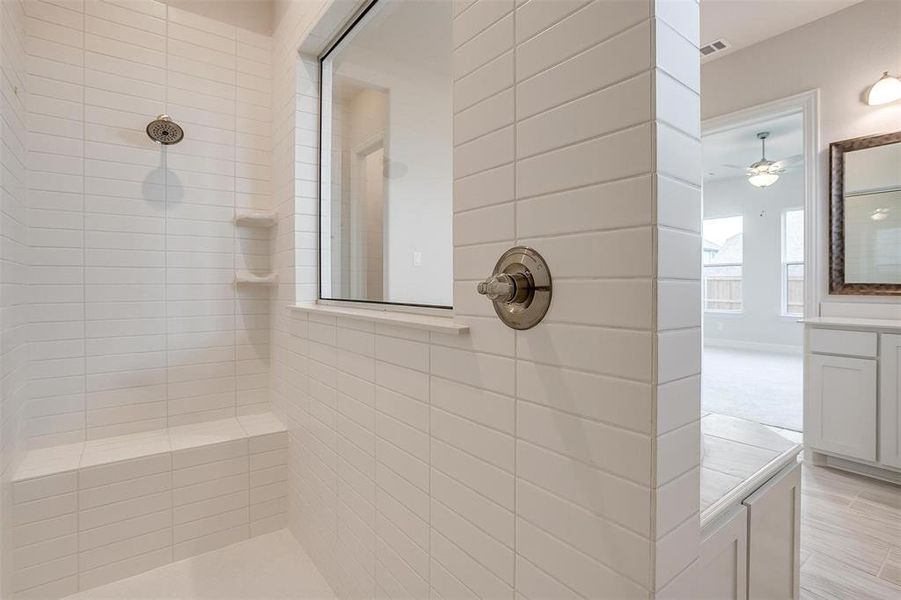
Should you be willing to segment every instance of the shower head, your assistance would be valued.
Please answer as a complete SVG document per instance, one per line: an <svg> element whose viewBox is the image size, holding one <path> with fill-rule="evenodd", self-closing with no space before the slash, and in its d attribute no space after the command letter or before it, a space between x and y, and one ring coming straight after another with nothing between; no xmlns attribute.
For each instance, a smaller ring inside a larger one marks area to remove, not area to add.
<svg viewBox="0 0 901 600"><path fill-rule="evenodd" d="M168 115L159 115L157 119L148 124L146 131L149 137L154 141L163 145L169 145L179 143L184 138L184 132L181 126L172 121Z"/></svg>

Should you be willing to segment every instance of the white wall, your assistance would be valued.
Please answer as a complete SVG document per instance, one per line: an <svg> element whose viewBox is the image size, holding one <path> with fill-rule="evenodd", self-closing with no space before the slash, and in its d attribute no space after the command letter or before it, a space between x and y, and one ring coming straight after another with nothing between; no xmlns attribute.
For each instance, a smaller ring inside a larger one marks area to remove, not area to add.
<svg viewBox="0 0 901 600"><path fill-rule="evenodd" d="M453 291L449 276L453 269L452 236L452 158L453 121L446 116L451 112L450 78L443 74L428 76L424 73L410 74L407 90L393 88L389 96L389 141L387 151L389 166L386 195L386 230L387 298L391 301L443 305L452 305ZM422 253L422 264L414 265L413 252Z"/></svg>
<svg viewBox="0 0 901 600"><path fill-rule="evenodd" d="M818 245L821 273L825 275L828 205L828 143L856 137L898 131L901 120L901 102L872 108L862 101L867 90L886 69L896 75L901 69L899 38L901 34L901 3L883 0L867 0L839 12L704 65L702 71L703 89L702 116L708 118L812 89L820 89L819 118L820 122L819 187L818 201L822 212ZM823 297L820 309L821 315L877 316L901 318L901 303L895 298ZM823 275L819 286L822 293L826 294L827 284Z"/></svg>
<svg viewBox="0 0 901 600"><path fill-rule="evenodd" d="M802 326L796 322L798 317L782 317L782 218L784 210L803 208L804 198L803 171L794 170L781 176L778 182L767 188L755 188L743 177L705 182L704 188L704 219L737 216L743 216L743 309L741 314L704 313L704 338L707 343L772 346L800 347L802 343Z"/></svg>
<svg viewBox="0 0 901 600"><path fill-rule="evenodd" d="M156 2L98 2L59 4L35 0L27 2L30 151L29 227L35 265L30 269L31 311L31 373L28 432L33 444L44 445L101 437L235 415L239 411L264 410L268 405L268 299L265 290L235 290L234 269L269 270L269 232L237 229L232 222L237 207L269 207L270 91L268 38ZM165 111L186 129L185 141L166 150L147 139L145 124Z"/></svg>
<svg viewBox="0 0 901 600"><path fill-rule="evenodd" d="M27 376L27 324L28 318L27 293L28 243L26 198L27 194L26 152L27 148L26 111L28 82L26 75L24 2L4 0L0 6L0 596L8 597L11 591L10 576L12 559L11 494L8 482L23 445L19 437L25 404Z"/></svg>
<svg viewBox="0 0 901 600"><path fill-rule="evenodd" d="M349 14L338 4L291 4L275 33L274 131L291 131L274 137L274 182L280 217L276 259L281 278L273 331L273 403L287 418L290 443L290 526L340 597L589 597L644 598L682 593L698 548L700 308L700 167L697 2L591 2L584 6L550 0L484 1L455 5L454 295L455 317L470 324L470 334L461 337L282 310L285 304L316 300L316 179L316 130L317 52ZM546 320L532 331L516 332L503 326L474 288L503 250L519 242L533 245L548 258L555 280L554 301ZM308 54L296 65L297 45Z"/></svg>

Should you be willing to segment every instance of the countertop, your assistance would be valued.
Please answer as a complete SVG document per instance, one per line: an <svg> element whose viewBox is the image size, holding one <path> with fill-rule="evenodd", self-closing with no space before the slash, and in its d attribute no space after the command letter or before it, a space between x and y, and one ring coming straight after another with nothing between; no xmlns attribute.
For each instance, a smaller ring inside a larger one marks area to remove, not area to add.
<svg viewBox="0 0 901 600"><path fill-rule="evenodd" d="M702 528L713 521L729 507L740 502L775 474L796 460L802 446L801 433L769 427L755 422L720 414L708 413L701 418L702 443L700 505Z"/></svg>
<svg viewBox="0 0 901 600"><path fill-rule="evenodd" d="M901 320L885 319L873 319L841 317L812 317L799 320L806 325L851 329L874 330L901 331Z"/></svg>

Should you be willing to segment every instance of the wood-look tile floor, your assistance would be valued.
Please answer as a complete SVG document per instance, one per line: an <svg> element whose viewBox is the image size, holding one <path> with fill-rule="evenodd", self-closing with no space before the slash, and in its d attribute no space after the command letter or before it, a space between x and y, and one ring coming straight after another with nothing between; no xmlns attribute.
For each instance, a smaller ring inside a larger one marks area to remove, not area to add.
<svg viewBox="0 0 901 600"><path fill-rule="evenodd" d="M804 463L802 471L801 566L801 599L806 600L901 600L901 487L832 469Z"/></svg>

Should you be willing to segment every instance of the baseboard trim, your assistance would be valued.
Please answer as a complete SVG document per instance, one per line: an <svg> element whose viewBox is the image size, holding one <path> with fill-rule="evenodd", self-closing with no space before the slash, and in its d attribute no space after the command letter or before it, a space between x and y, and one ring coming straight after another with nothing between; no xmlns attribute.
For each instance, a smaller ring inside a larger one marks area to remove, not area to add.
<svg viewBox="0 0 901 600"><path fill-rule="evenodd" d="M735 349L748 350L801 356L802 352L802 346L797 346L751 342L739 340L733 340L714 338L706 338L703 346L708 347Z"/></svg>
<svg viewBox="0 0 901 600"><path fill-rule="evenodd" d="M895 484L901 486L901 472L885 467L862 463L843 458L822 453L812 450L811 457L813 464L830 467Z"/></svg>

